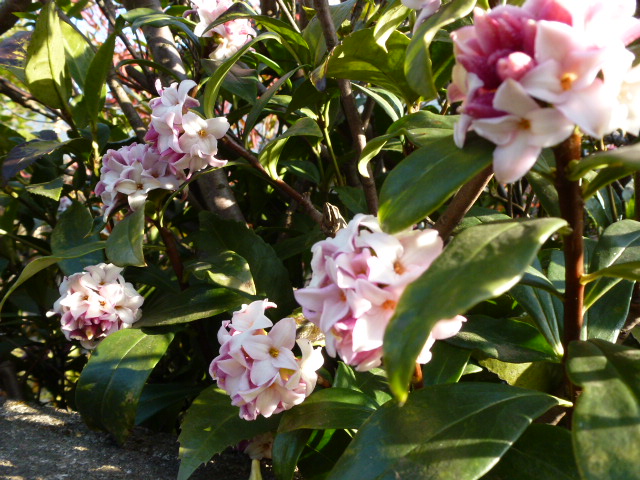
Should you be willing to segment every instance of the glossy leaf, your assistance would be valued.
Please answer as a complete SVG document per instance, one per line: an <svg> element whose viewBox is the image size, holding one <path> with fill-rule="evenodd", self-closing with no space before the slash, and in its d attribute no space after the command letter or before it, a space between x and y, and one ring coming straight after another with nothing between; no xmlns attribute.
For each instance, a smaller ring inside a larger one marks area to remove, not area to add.
<svg viewBox="0 0 640 480"><path fill-rule="evenodd" d="M84 92L85 88L85 82L91 62L95 55L90 45L84 37L70 25L64 21L60 23L62 33L67 64L72 78Z"/></svg>
<svg viewBox="0 0 640 480"><path fill-rule="evenodd" d="M203 96L204 98L203 105L205 118L214 118L214 107L217 100L220 88L229 71L246 52L250 48L256 43L271 39L281 42L280 37L272 33L262 33L245 44L232 56L220 65L207 81Z"/></svg>
<svg viewBox="0 0 640 480"><path fill-rule="evenodd" d="M493 147L484 141L468 142L464 149L460 149L454 144L452 135L435 140L412 153L390 172L383 185L380 194L380 210L379 215L383 228L390 233L401 231L420 221L437 209L465 183L491 164Z"/></svg>
<svg viewBox="0 0 640 480"><path fill-rule="evenodd" d="M416 96L409 87L403 71L403 62L409 39L403 34L396 31L392 32L386 42L386 48L382 48L376 41L373 28L357 30L344 39L342 43L334 49L326 65L325 75L331 78L348 79L352 81L363 81L382 87L411 103L416 100Z"/></svg>
<svg viewBox="0 0 640 480"><path fill-rule="evenodd" d="M33 140L14 147L7 156L2 165L2 173L4 178L8 180L14 176L19 172L27 168L36 161L44 156L60 149L73 142L78 144L84 141L75 139L62 142L46 140Z"/></svg>
<svg viewBox="0 0 640 480"><path fill-rule="evenodd" d="M105 97L105 86L107 79L113 68L113 56L114 52L116 35L115 33L110 35L97 51L87 71L86 86L82 102L86 110L90 124L96 124L100 113L104 107Z"/></svg>
<svg viewBox="0 0 640 480"><path fill-rule="evenodd" d="M544 392L555 391L560 387L564 377L564 371L563 366L559 363L552 363L544 361L540 361L523 363L511 363L492 358L477 360L480 365L496 375L503 381L510 385L517 387Z"/></svg>
<svg viewBox="0 0 640 480"><path fill-rule="evenodd" d="M196 235L198 248L207 254L215 254L221 251L234 251L248 262L258 295L263 295L278 305L278 309L272 313L277 316L278 314L287 315L296 307L292 289L287 271L271 246L255 233L244 225L234 221L224 220L210 213L204 212L200 214L201 231Z"/></svg>
<svg viewBox="0 0 640 480"><path fill-rule="evenodd" d="M571 434L568 430L558 426L539 424L532 424L527 429L490 472L482 478L486 480L504 480L508 479L529 480L580 480L573 453Z"/></svg>
<svg viewBox="0 0 640 480"><path fill-rule="evenodd" d="M389 117L394 122L398 120L402 117L404 110L404 106L401 100L397 96L386 90L374 87L367 88L355 83L351 85L355 90L359 90L367 95L375 101Z"/></svg>
<svg viewBox="0 0 640 480"><path fill-rule="evenodd" d="M467 229L459 234L421 277L407 287L386 330L384 341L384 358L392 392L401 401L406 398L406 390L414 368L415 361L433 327L439 320L452 318L484 300L495 297L508 290L519 280L526 269L532 262L538 250L550 235L567 223L563 219L541 219L480 225Z"/></svg>
<svg viewBox="0 0 640 480"><path fill-rule="evenodd" d="M586 339L600 339L611 342L616 342L621 329L625 326L630 309L633 294L635 282L626 280L622 280L609 290L584 313L584 317L583 330L581 334L581 338Z"/></svg>
<svg viewBox="0 0 640 480"><path fill-rule="evenodd" d="M583 281L594 281L587 288L584 301L586 310L615 285L620 282L620 277L633 280L638 279L633 273L638 273L637 264L640 260L640 223L634 220L626 219L615 223L605 229L596 246L589 267L589 274L583 276ZM626 266L623 264L631 264Z"/></svg>
<svg viewBox="0 0 640 480"><path fill-rule="evenodd" d="M276 476L279 480L293 480L298 460L304 449L311 435L311 430L300 429L287 432L280 432L275 437L272 449L273 468Z"/></svg>
<svg viewBox="0 0 640 480"><path fill-rule="evenodd" d="M244 258L232 251L227 250L213 257L209 257L204 261L197 262L188 268L196 277L227 288L240 291L250 295L255 295L256 291L255 286L248 263Z"/></svg>
<svg viewBox="0 0 640 480"><path fill-rule="evenodd" d="M546 341L535 328L526 323L510 319L497 319L482 315L472 315L463 326L460 332L455 337L445 340L451 344L464 348L476 350L491 358L495 358L505 362L518 363L541 361L558 361L560 357L554 352Z"/></svg>
<svg viewBox="0 0 640 480"><path fill-rule="evenodd" d="M401 25L408 16L411 10L403 5L399 0L393 2L383 11L375 25L373 35L376 42L379 45L383 48L385 48L387 40L397 27Z"/></svg>
<svg viewBox="0 0 640 480"><path fill-rule="evenodd" d="M577 401L573 418L573 438L576 460L583 480L621 479L640 479L640 470L638 470L639 454L637 449L632 447L640 444L640 365L640 350L616 345L600 340L591 340L587 342L574 342L569 345L569 358L567 366L570 379L582 388L582 392Z"/></svg>
<svg viewBox="0 0 640 480"><path fill-rule="evenodd" d="M379 406L366 394L353 390L342 388L329 388L313 392L304 402L283 414L278 430L280 433L298 429L357 429Z"/></svg>
<svg viewBox="0 0 640 480"><path fill-rule="evenodd" d="M469 360L471 350L459 347L438 340L431 349L432 359L422 367L424 385L434 385L448 383L456 383L461 377Z"/></svg>
<svg viewBox="0 0 640 480"><path fill-rule="evenodd" d="M437 91L434 84L429 47L437 32L445 26L469 14L476 4L476 0L454 0L444 5L432 16L427 19L416 31L407 49L404 61L404 73L411 88L426 100L431 100L437 97Z"/></svg>
<svg viewBox="0 0 640 480"><path fill-rule="evenodd" d="M52 254L55 255L62 253L70 248L92 243L99 241L99 234L90 235L93 225L93 218L88 208L80 203L75 202L61 214L57 223L51 234L51 244ZM60 268L66 276L77 272L81 272L86 266L95 265L104 261L104 254L100 251L94 251L84 256L73 259L62 260L58 263Z"/></svg>
<svg viewBox="0 0 640 480"><path fill-rule="evenodd" d="M640 145L636 145L628 146L594 154L577 162L572 163L568 171L568 177L572 180L577 180L584 177L594 169L623 167L631 171L640 170Z"/></svg>
<svg viewBox="0 0 640 480"><path fill-rule="evenodd" d="M55 2L48 2L42 9L38 18L27 52L27 59L25 67L25 72L28 90L35 97L50 108L66 109L71 95L70 83L67 74L65 52L65 45Z"/></svg>
<svg viewBox="0 0 640 480"><path fill-rule="evenodd" d="M0 304L0 311L8 297L21 285L37 273L54 264L62 260L81 257L88 254L105 248L105 241L99 241L77 247L61 252L56 255L40 257L27 264L11 287L7 291Z"/></svg>
<svg viewBox="0 0 640 480"><path fill-rule="evenodd" d="M323 135L315 120L308 117L303 117L298 120L281 135L280 135L266 145L259 154L259 161L269 173L271 177L275 179L279 178L277 166L280 159L280 155L289 138L293 136L299 136L322 137Z"/></svg>
<svg viewBox="0 0 640 480"><path fill-rule="evenodd" d="M185 34L191 41L195 45L199 45L199 38L195 35L190 27L193 23L186 19L162 13L150 8L137 8L128 11L121 16L131 23L131 28L134 30L143 26L157 27L172 26Z"/></svg>
<svg viewBox="0 0 640 480"><path fill-rule="evenodd" d="M189 288L179 293L163 297L158 301L144 308L141 319L136 323L134 327L151 327L191 322L197 320L233 310L247 302L247 298L225 288L213 288L201 285Z"/></svg>
<svg viewBox="0 0 640 480"><path fill-rule="evenodd" d="M235 445L241 441L250 439L257 435L275 430L278 424L279 417L275 416L268 418L261 417L253 421L247 421L239 417L239 409L231 404L230 397L214 386L210 386L199 395L188 410L183 421L180 435L178 440L180 444L179 456L181 460L178 476L178 480L187 480L199 465L210 460L212 456L223 451L226 447Z"/></svg>
<svg viewBox="0 0 640 480"><path fill-rule="evenodd" d="M438 480L475 480L490 470L513 444L532 421L551 407L559 404L559 400L543 393L497 384L460 383L430 386L412 393L403 407L394 402L386 403L365 422L329 476L329 480L352 478L391 480L399 478L418 478Z"/></svg>
<svg viewBox="0 0 640 480"><path fill-rule="evenodd" d="M173 338L171 333L151 335L137 329L125 329L113 333L103 340L93 353L78 381L76 392L76 405L86 423L92 427L105 430L113 434L120 444L124 442L135 422L136 412L139 398L148 377L155 366L164 354Z"/></svg>
<svg viewBox="0 0 640 480"><path fill-rule="evenodd" d="M106 246L106 254L110 262L119 266L146 266L143 251L144 229L145 220L144 213L144 208L138 209L116 224L107 241Z"/></svg>
<svg viewBox="0 0 640 480"><path fill-rule="evenodd" d="M25 190L29 192L30 194L42 196L58 201L60 198L63 189L64 181L62 177L58 177L51 181L37 184L31 184L25 187Z"/></svg>

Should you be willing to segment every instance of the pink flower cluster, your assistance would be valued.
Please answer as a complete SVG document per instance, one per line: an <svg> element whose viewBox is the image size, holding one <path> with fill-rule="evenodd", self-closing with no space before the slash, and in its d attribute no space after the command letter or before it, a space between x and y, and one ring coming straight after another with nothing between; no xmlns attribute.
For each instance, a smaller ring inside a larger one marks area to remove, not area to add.
<svg viewBox="0 0 640 480"><path fill-rule="evenodd" d="M65 278L59 287L61 297L55 302L52 310L47 313L48 317L57 314L61 315L61 327L64 334L67 339L79 340L82 346L89 349L93 348L104 338L110 334L121 329L128 328L139 319L142 313L140 309L144 299L121 275L122 268L109 264L102 263L97 265L85 267L85 272L77 273Z"/></svg>
<svg viewBox="0 0 640 480"><path fill-rule="evenodd" d="M265 309L277 306L266 300L260 300L244 306L233 314L231 321L224 321L218 333L218 339L221 345L220 353L212 362L209 370L212 377L231 397L233 405L240 407L240 417L246 420L255 420L259 414L267 417L291 408L300 403L314 390L317 379L316 370L322 366L323 360L320 348L313 349L309 340L300 338L297 342L302 354L301 358L296 358L292 351L296 341L296 322L290 318L285 318L274 324L264 315ZM272 327L268 334L265 329Z"/></svg>
<svg viewBox="0 0 640 480"><path fill-rule="evenodd" d="M640 128L640 70L631 66L635 55L625 47L640 36L640 20L633 18L637 2L630 0L527 0L522 7L506 5L487 11L475 9L473 26L464 27L452 33L456 63L448 93L451 102L463 101L460 110L462 117L456 126L455 139L459 148L463 145L466 132L472 130L496 144L494 155L494 173L500 182L512 182L522 177L534 164L542 148L553 146L570 136L576 125L587 134L598 138L619 128L638 135Z"/></svg>
<svg viewBox="0 0 640 480"><path fill-rule="evenodd" d="M162 157L153 146L146 144L134 144L115 150L108 150L102 160L101 174L100 179L96 186L95 193L100 196L104 206L104 217L107 218L114 208L127 201L132 210L137 210L143 207L149 192L155 189L162 189L173 190L177 189L182 180L166 158Z"/></svg>
<svg viewBox="0 0 640 480"><path fill-rule="evenodd" d="M210 58L217 60L223 60L230 57L252 38L256 36L256 32L252 27L249 19L237 19L226 22L211 29L207 30L208 26L212 23L229 8L235 3L230 0L191 0L191 2L196 8L196 12L199 18L199 22L195 27L194 32L197 36L206 37L216 37L218 42L217 48L210 54Z"/></svg>
<svg viewBox="0 0 640 480"><path fill-rule="evenodd" d="M409 231L396 235L384 234L375 216L359 214L333 238L320 241L313 246L312 277L309 286L295 292L296 301L302 306L305 317L318 326L325 334L327 352L333 356L338 355L348 364L355 365L357 370L366 371L381 364L384 333L406 286L419 277L442 251L443 243L435 230ZM465 318L460 315L452 319L439 321L433 329L417 361L424 364L431 359L430 349L435 341L453 336L459 331Z"/></svg>
<svg viewBox="0 0 640 480"><path fill-rule="evenodd" d="M145 139L153 145L164 159L169 162L176 173L182 175L183 170L187 170L187 176L208 166L223 167L228 161L214 158L217 153L217 140L223 137L229 128L229 123L225 117L218 117L210 119L204 119L190 109L199 106L198 100L189 96L189 91L195 87L196 83L191 80L184 80L179 83L173 83L167 88L163 88L158 84L157 89L160 96L151 100L149 104L152 110L151 115L151 125Z"/></svg>

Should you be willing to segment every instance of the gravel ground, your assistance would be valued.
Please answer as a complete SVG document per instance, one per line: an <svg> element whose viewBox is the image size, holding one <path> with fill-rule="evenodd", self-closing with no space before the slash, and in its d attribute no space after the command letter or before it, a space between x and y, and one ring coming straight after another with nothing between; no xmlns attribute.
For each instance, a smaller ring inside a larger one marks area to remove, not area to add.
<svg viewBox="0 0 640 480"><path fill-rule="evenodd" d="M151 432L137 427L123 447L119 447L108 434L89 430L77 413L64 411L7 400L0 407L0 480L11 480L176 480L179 466L177 436L168 434ZM198 469L190 480L248 480L250 472L250 459L243 454L229 451L215 457L205 466ZM263 464L263 480L270 480L269 466Z"/></svg>

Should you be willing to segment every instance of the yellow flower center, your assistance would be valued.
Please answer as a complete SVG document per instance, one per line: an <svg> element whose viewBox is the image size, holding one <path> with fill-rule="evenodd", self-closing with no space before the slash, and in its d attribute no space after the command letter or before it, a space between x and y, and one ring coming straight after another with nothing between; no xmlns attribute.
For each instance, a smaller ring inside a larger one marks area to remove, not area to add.
<svg viewBox="0 0 640 480"><path fill-rule="evenodd" d="M279 355L279 351L277 348L273 347L272 346L269 350L269 355L273 357L273 358L277 358Z"/></svg>

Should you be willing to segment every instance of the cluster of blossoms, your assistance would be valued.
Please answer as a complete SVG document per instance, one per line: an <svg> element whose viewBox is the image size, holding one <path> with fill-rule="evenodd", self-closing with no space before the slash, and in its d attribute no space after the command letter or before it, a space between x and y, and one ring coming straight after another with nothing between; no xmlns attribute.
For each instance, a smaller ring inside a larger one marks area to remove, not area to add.
<svg viewBox="0 0 640 480"><path fill-rule="evenodd" d="M119 205L127 199L131 210L137 210L143 206L150 191L156 189L174 190L195 172L208 166L223 167L227 161L216 159L217 149L217 140L223 137L229 127L228 121L223 117L204 119L189 109L199 106L199 102L187 94L197 84L191 80L185 80L163 89L158 83L159 97L152 99L149 103L152 110L150 127L145 139L149 143L143 144L135 143L117 150L108 150L103 159L100 180L96 187L96 194L100 195L105 209L105 219Z"/></svg>
<svg viewBox="0 0 640 480"><path fill-rule="evenodd" d="M104 338L114 332L124 328L128 328L139 319L142 313L140 308L144 300L130 283L126 282L121 273L122 269L112 264L101 263L97 265L85 267L85 272L77 273L65 278L59 287L60 297L54 304L53 309L46 315L51 316L57 314L61 315L61 328L66 338L70 340L79 340L82 346L89 349L93 348Z"/></svg>
<svg viewBox="0 0 640 480"><path fill-rule="evenodd" d="M396 235L384 234L375 216L359 214L334 237L318 242L313 246L312 277L308 287L296 291L295 296L306 318L317 325L325 334L327 352L333 356L338 354L345 362L355 366L357 370L366 371L381 364L383 338L387 325L406 286L420 276L443 250L443 241L434 230L410 231ZM435 325L417 361L421 363L427 363L431 357L430 349L435 341L453 336L459 331L465 318L460 315L452 319L441 320Z"/></svg>
<svg viewBox="0 0 640 480"><path fill-rule="evenodd" d="M202 37L215 37L218 44L217 48L210 54L210 58L217 60L223 60L230 57L234 54L245 44L249 41L251 37L255 37L256 33L251 24L249 19L237 19L226 22L208 30L209 25L234 4L233 0L191 0L191 2L196 8L195 12L199 16L199 21L194 30L195 35Z"/></svg>
<svg viewBox="0 0 640 480"><path fill-rule="evenodd" d="M534 164L542 148L555 145L570 136L576 125L587 134L598 138L619 128L638 135L640 128L640 69L631 66L635 55L625 47L640 36L640 20L633 18L637 2L630 0L527 0L522 7L500 6L488 12L475 9L473 26L461 28L452 34L456 63L448 93L452 102L463 101L460 110L462 117L456 126L455 139L459 148L463 145L466 132L472 130L496 144L494 155L494 172L499 181L512 182L522 177Z"/></svg>
<svg viewBox="0 0 640 480"><path fill-rule="evenodd" d="M291 408L300 403L314 390L317 379L316 370L322 366L323 360L320 348L313 349L308 339L301 339L297 342L302 354L301 358L296 358L292 351L296 341L296 322L290 318L284 318L274 325L264 314L266 308L277 306L266 300L260 300L244 306L233 314L231 321L224 321L218 333L218 339L221 345L220 353L212 362L209 370L212 377L231 397L233 405L240 407L240 417L246 420L255 420L259 414L267 417ZM265 329L272 327L268 334Z"/></svg>

